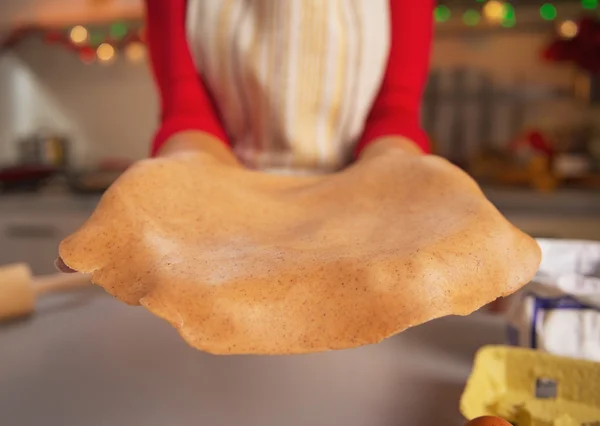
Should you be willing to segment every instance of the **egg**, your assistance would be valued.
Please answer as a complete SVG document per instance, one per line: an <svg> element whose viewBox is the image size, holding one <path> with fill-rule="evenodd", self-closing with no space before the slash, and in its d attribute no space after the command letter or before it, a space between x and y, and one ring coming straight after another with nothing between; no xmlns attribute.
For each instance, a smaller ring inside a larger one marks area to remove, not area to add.
<svg viewBox="0 0 600 426"><path fill-rule="evenodd" d="M474 419L468 422L465 426L512 426L512 424L505 420L499 417L491 416L483 416Z"/></svg>

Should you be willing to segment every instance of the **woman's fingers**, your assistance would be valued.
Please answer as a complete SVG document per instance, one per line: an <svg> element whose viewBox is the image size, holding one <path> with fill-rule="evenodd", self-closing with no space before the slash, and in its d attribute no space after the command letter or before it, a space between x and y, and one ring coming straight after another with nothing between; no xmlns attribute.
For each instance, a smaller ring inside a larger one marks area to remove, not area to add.
<svg viewBox="0 0 600 426"><path fill-rule="evenodd" d="M73 273L77 272L66 265L63 260L60 257L55 260L55 266L58 271L65 273Z"/></svg>

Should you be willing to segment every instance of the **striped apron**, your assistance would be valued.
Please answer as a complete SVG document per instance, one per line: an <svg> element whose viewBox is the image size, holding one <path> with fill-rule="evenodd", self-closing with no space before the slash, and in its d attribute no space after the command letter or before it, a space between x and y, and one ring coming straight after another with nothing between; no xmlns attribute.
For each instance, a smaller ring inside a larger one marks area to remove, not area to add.
<svg viewBox="0 0 600 426"><path fill-rule="evenodd" d="M389 9L388 0L188 0L186 28L190 49L199 73L213 98L236 155L248 167L263 170L289 170L297 172L332 172L349 163L353 147L360 135L383 78L390 46Z"/></svg>

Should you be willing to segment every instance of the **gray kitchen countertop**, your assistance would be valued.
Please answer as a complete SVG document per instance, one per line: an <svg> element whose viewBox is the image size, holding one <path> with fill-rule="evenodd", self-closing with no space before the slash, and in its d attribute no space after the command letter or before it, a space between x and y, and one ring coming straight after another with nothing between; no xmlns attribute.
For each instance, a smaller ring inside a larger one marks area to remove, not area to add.
<svg viewBox="0 0 600 426"><path fill-rule="evenodd" d="M466 317L449 317L416 327L378 344L350 350L300 356L212 356L189 348L169 325L140 308L126 306L94 287L79 293L46 297L38 305L38 314L21 322L0 325L0 425L5 426L202 426L426 426L431 425L462 426L465 422L458 411L459 398L470 370L474 354L481 345L502 342L504 326L501 319L479 313Z"/></svg>
<svg viewBox="0 0 600 426"><path fill-rule="evenodd" d="M569 190L563 189L547 194L537 192L524 188L520 189L489 187L482 188L487 197L498 209L504 213L514 213L525 212L552 215L571 215L594 216L600 215L600 191L586 190Z"/></svg>
<svg viewBox="0 0 600 426"><path fill-rule="evenodd" d="M501 319L477 313L467 317L447 317L409 330L379 344L352 350L300 356L239 356L217 357L199 352L187 346L170 326L139 307L129 307L113 299L97 287L82 292L44 297L38 304L37 314L26 320L10 324L0 324L0 426L7 426L294 426L426 426L430 425L461 426L465 423L458 411L458 402L476 350L484 344L503 343L504 327ZM597 217L600 210L600 194L563 193L546 196L529 192L487 190L488 197L503 211L511 208L565 215L570 214ZM0 196L0 214L17 217L28 211L44 213L80 212L83 216L92 211L98 200L98 196L56 194Z"/></svg>
<svg viewBox="0 0 600 426"><path fill-rule="evenodd" d="M37 211L42 211L50 213L77 212L92 212L100 199L100 195L77 195L65 192L42 192L37 193L23 194L6 194L0 195L0 214L5 213L17 213Z"/></svg>

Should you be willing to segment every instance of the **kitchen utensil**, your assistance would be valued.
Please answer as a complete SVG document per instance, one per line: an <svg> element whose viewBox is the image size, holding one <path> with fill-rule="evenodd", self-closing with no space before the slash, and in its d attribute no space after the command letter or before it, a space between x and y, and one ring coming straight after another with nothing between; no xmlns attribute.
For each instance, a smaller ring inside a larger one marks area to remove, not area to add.
<svg viewBox="0 0 600 426"><path fill-rule="evenodd" d="M24 316L32 313L34 310L36 298L45 294L71 290L89 285L89 276L77 273L68 274L58 273L37 277L33 277L29 266L24 263L18 263L0 267L0 322Z"/></svg>
<svg viewBox="0 0 600 426"><path fill-rule="evenodd" d="M41 130L19 141L19 160L21 164L30 165L47 165L59 168L65 168L68 163L68 157L69 143L66 137L59 135L47 130Z"/></svg>

